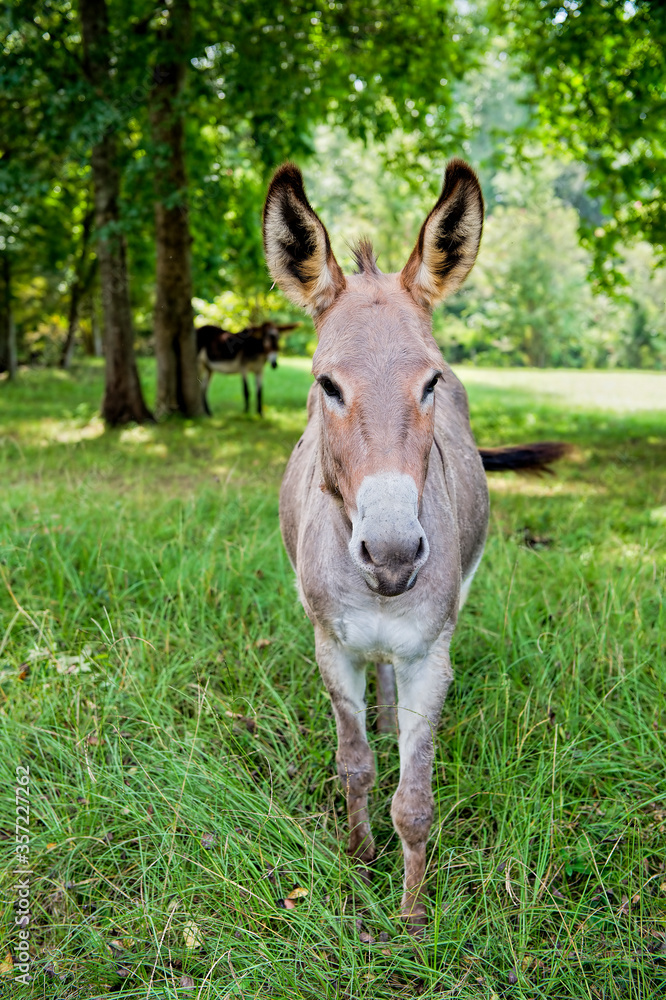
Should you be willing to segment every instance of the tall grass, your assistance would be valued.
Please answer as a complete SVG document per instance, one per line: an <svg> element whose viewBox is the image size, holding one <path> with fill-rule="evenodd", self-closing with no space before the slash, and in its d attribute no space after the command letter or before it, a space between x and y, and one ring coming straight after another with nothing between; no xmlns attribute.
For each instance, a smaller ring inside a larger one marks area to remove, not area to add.
<svg viewBox="0 0 666 1000"><path fill-rule="evenodd" d="M430 843L428 935L416 948L398 920L402 856L387 813L399 766L394 739L373 735L379 775L371 806L379 853L371 886L358 882L344 852L344 803L334 768L335 736L330 705L317 673L311 628L299 605L277 525L277 494L283 465L304 423L308 372L295 360L267 376L265 420L242 416L236 380L213 381L213 420L105 433L94 415L100 392L100 370L87 366L71 377L37 371L0 390L0 726L4 840L2 986L8 997L387 998L391 997L644 998L666 995L666 777L664 745L665 630L666 412L629 416L541 403L525 389L472 386L474 428L481 444L560 437L576 443L577 455L551 478L492 480L493 518L487 551L454 639L455 680L440 724L435 771L437 818ZM32 984L20 987L10 967L15 950L13 793L17 763L29 764L31 777ZM306 891L290 910L279 905L295 887Z"/></svg>

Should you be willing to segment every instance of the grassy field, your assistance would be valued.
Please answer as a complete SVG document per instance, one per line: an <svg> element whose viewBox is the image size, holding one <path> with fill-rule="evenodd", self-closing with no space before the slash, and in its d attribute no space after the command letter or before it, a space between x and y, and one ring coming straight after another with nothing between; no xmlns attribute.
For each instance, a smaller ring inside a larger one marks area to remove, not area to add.
<svg viewBox="0 0 666 1000"><path fill-rule="evenodd" d="M416 949L398 921L402 856L387 813L399 765L393 738L373 736L379 775L371 806L379 854L371 887L357 886L344 853L344 801L334 773L335 731L314 658L312 630L299 605L277 525L280 473L304 423L308 365L292 359L266 375L266 419L242 415L239 379L215 378L212 385L213 420L106 432L95 414L101 394L101 369L26 373L17 385L0 384L0 715L3 867L0 995L15 998L348 998L645 998L666 997L666 771L665 766L666 376L661 377L661 411L612 412L621 395L641 403L652 389L652 376L628 375L625 388L603 391L601 411L596 375L575 374L575 392L559 381L550 395L535 395L529 375L469 373L473 425L481 445L560 438L578 446L554 477L492 479L492 523L488 547L454 640L455 683L444 708L435 763L436 821L430 843L428 935ZM19 763L30 767L30 937L33 983L17 985L18 929L15 924L14 787ZM305 891L291 910L279 905L295 888Z"/></svg>

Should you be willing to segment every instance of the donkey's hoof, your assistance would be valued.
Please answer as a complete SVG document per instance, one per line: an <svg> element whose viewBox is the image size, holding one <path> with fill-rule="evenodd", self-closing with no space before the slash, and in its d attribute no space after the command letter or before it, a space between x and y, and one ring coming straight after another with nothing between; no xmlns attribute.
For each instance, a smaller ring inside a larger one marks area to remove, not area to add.
<svg viewBox="0 0 666 1000"><path fill-rule="evenodd" d="M424 934L428 921L425 904L416 904L408 910L403 909L402 918L404 920L406 929L410 935L416 938L422 938Z"/></svg>
<svg viewBox="0 0 666 1000"><path fill-rule="evenodd" d="M372 883L373 878L373 874L372 870L364 865L360 865L354 869L354 877L356 881L365 887L369 887Z"/></svg>
<svg viewBox="0 0 666 1000"><path fill-rule="evenodd" d="M370 866L375 859L376 851L374 842L372 838L367 836L360 839L352 838L349 843L348 854L351 860L362 866Z"/></svg>

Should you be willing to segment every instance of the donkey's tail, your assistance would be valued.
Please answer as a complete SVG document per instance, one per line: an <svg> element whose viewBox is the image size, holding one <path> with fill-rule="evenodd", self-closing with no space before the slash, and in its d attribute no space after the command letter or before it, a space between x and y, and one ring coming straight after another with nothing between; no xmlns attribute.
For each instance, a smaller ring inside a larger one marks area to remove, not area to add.
<svg viewBox="0 0 666 1000"><path fill-rule="evenodd" d="M484 469L488 472L499 472L512 470L539 473L545 472L551 473L550 465L570 452L570 446L562 442L539 442L512 447L488 448L480 448L479 453L481 457Z"/></svg>

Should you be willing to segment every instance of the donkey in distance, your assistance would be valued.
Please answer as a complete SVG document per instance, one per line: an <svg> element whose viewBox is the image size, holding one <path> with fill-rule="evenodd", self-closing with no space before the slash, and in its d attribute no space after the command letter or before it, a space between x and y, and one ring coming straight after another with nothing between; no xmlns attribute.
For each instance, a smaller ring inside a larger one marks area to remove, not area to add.
<svg viewBox="0 0 666 1000"><path fill-rule="evenodd" d="M400 774L390 813L404 851L404 883L401 910L412 931L427 919L423 889L427 840L435 812L431 783L434 735L452 675L448 646L484 549L490 509L483 457L472 438L466 392L443 358L431 334L431 310L460 286L476 260L482 230L483 202L478 179L466 162L456 159L448 164L441 196L423 224L411 256L400 274L381 274L370 245L364 241L355 249L357 272L345 277L333 254L327 231L307 200L300 171L290 163L279 168L270 184L264 210L264 246L270 274L290 299L313 315L318 335L306 427L289 460L280 494L280 521L285 546L297 576L300 600L314 627L317 664L332 701L338 734L337 767L347 798L351 854L366 866L376 855L368 815L368 794L375 780L374 759L366 738L365 663L393 664L397 686ZM514 449L492 449L485 453L494 468L543 467L562 453L562 445L545 444Z"/></svg>
<svg viewBox="0 0 666 1000"><path fill-rule="evenodd" d="M251 326L235 334L213 325L206 325L197 329L197 353L205 413L212 415L206 396L212 373L241 374L245 401L244 412L249 412L249 390L247 378L248 372L253 372L255 377L257 408L258 415L262 416L262 391L263 369L267 362L273 368L277 368L278 339L280 334L296 328L300 323L281 325L268 321L258 326Z"/></svg>

